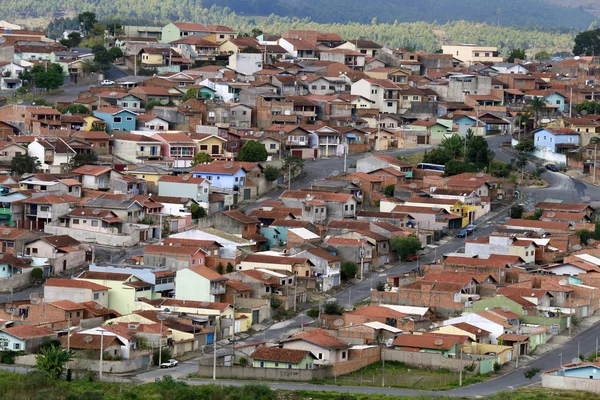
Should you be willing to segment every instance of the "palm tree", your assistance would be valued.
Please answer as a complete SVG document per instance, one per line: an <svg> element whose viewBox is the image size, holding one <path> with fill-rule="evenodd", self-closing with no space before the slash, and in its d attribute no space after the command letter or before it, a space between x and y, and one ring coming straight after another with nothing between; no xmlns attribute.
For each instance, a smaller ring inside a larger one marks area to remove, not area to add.
<svg viewBox="0 0 600 400"><path fill-rule="evenodd" d="M591 144L595 145L600 144L600 136L595 136L590 139L589 144Z"/></svg>
<svg viewBox="0 0 600 400"><path fill-rule="evenodd" d="M63 375L65 365L73 358L74 353L57 346L52 346L40 349L40 354L36 355L36 363L35 368L43 372L52 379L57 380Z"/></svg>
<svg viewBox="0 0 600 400"><path fill-rule="evenodd" d="M539 120L539 113L547 108L547 104L544 98L536 96L529 102L528 106L534 116L534 128L537 128Z"/></svg>

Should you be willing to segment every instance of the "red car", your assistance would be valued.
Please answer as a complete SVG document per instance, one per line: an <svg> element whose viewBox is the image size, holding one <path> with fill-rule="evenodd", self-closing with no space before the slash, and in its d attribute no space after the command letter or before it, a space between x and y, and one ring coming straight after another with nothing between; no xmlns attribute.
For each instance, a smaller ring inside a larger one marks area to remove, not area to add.
<svg viewBox="0 0 600 400"><path fill-rule="evenodd" d="M421 255L417 254L413 254L415 255L411 255L406 258L406 261L416 261L421 259Z"/></svg>

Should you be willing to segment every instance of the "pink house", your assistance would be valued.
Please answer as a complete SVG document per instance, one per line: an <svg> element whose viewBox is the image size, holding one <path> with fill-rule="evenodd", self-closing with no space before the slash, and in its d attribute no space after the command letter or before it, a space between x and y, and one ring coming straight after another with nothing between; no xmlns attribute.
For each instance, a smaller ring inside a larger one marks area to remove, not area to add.
<svg viewBox="0 0 600 400"><path fill-rule="evenodd" d="M184 168L190 167L192 161L196 153L196 143L187 135L183 133L158 133L152 136L152 137L162 142L161 147L162 160L173 161L173 167Z"/></svg>

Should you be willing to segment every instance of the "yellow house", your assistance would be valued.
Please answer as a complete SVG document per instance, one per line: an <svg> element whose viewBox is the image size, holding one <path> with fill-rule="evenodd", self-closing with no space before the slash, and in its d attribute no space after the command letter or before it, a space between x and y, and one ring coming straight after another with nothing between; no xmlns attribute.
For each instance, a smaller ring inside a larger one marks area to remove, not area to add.
<svg viewBox="0 0 600 400"><path fill-rule="evenodd" d="M94 126L95 123L97 125L95 126L100 126L105 127L106 123L101 119L91 115L87 116L84 116L83 118L85 122L83 126L83 130L86 131L91 131Z"/></svg>
<svg viewBox="0 0 600 400"><path fill-rule="evenodd" d="M365 72L365 74L374 79L388 79L396 83L408 83L408 76L410 73L402 69L398 68L393 68L385 67L383 68L376 68Z"/></svg>
<svg viewBox="0 0 600 400"><path fill-rule="evenodd" d="M190 134L190 137L196 144L199 152L208 154L212 156L220 156L224 154L224 148L227 140L218 136L209 134L198 133Z"/></svg>
<svg viewBox="0 0 600 400"><path fill-rule="evenodd" d="M171 172L157 165L143 164L139 164L133 169L127 170L127 174L143 179L148 183L157 186L158 184L158 180L162 177L171 175Z"/></svg>
<svg viewBox="0 0 600 400"><path fill-rule="evenodd" d="M144 48L137 54L141 57L141 62L143 65L160 66L165 65L165 57L169 56L170 49L156 48Z"/></svg>
<svg viewBox="0 0 600 400"><path fill-rule="evenodd" d="M153 285L143 281L132 274L126 273L96 272L98 271L85 271L75 279L91 282L109 287L108 294L108 307L117 311L121 314L128 314L135 310L137 300L143 297L151 299L157 295L153 293Z"/></svg>
<svg viewBox="0 0 600 400"><path fill-rule="evenodd" d="M257 39L252 37L237 37L239 38L230 39L223 42L219 45L219 51L222 53L229 53L233 54L241 52L244 49L251 46L259 48L259 43Z"/></svg>
<svg viewBox="0 0 600 400"><path fill-rule="evenodd" d="M375 103L375 101L373 101L365 97L357 95L352 95L352 99L351 97L350 102L354 107L356 109L369 109L376 108Z"/></svg>

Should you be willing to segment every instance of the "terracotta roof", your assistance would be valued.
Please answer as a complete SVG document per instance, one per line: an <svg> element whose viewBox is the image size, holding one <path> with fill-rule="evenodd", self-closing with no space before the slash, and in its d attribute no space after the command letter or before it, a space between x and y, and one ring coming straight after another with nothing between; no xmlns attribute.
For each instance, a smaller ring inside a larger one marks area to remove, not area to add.
<svg viewBox="0 0 600 400"><path fill-rule="evenodd" d="M71 247L78 246L82 243L68 235L57 235L55 236L44 236L39 239L55 247L61 248L62 247Z"/></svg>
<svg viewBox="0 0 600 400"><path fill-rule="evenodd" d="M211 309L223 311L224 310L231 305L229 303L207 302L196 301L186 300L179 300L171 298L159 298L161 299L149 300L145 300L146 303L157 306L171 307L173 306L193 308L206 309ZM145 311L139 310L137 311L133 311L137 314L141 314L149 318L153 316L158 322L158 318L156 318L157 311Z"/></svg>
<svg viewBox="0 0 600 400"><path fill-rule="evenodd" d="M249 216L240 212L241 211L233 210L229 210L227 211L223 211L222 213L227 216L233 219L243 223L246 224L256 224L259 222L257 218L252 216Z"/></svg>
<svg viewBox="0 0 600 400"><path fill-rule="evenodd" d="M203 178L195 178L190 175L179 175L177 176L161 176L158 181L161 182L181 183L188 184L200 184L205 181Z"/></svg>
<svg viewBox="0 0 600 400"><path fill-rule="evenodd" d="M197 274L212 282L213 281L224 281L229 279L227 278L215 271L209 268L202 266L191 266L189 269L193 272Z"/></svg>
<svg viewBox="0 0 600 400"><path fill-rule="evenodd" d="M572 129L568 128L542 128L542 129L555 135L579 135L579 133Z"/></svg>
<svg viewBox="0 0 600 400"><path fill-rule="evenodd" d="M346 342L334 336L323 329L316 329L314 330L301 332L289 338L282 341L284 343L297 340L302 340L321 347L329 349L346 349L350 347Z"/></svg>
<svg viewBox="0 0 600 400"><path fill-rule="evenodd" d="M23 340L32 338L43 337L57 334L55 332L47 328L43 327L39 327L31 325L21 325L19 326L15 326L2 329L1 331L18 338Z"/></svg>
<svg viewBox="0 0 600 400"><path fill-rule="evenodd" d="M239 272L250 277L254 279L262 282L267 285L278 286L279 286L279 280L274 275L270 275L261 271L255 270L245 270Z"/></svg>
<svg viewBox="0 0 600 400"><path fill-rule="evenodd" d="M524 288L516 287L499 287L496 292L497 295L505 295L509 296L512 295L516 296L532 298L541 299L544 295L549 294L552 298L552 296L547 290L541 289Z"/></svg>
<svg viewBox="0 0 600 400"><path fill-rule="evenodd" d="M294 217L295 216L288 211L284 210L278 210L276 207L271 210L255 209L250 212L247 216L254 217L259 219L261 218L277 220L278 219L284 219L290 216ZM301 222L307 222L306 220Z"/></svg>
<svg viewBox="0 0 600 400"><path fill-rule="evenodd" d="M324 259L329 262L334 262L341 261L344 259L335 255L334 255L322 248L317 248L313 249L309 249L306 251L320 258Z"/></svg>
<svg viewBox="0 0 600 400"><path fill-rule="evenodd" d="M541 220L545 219L564 220L576 222L585 220L588 215L584 212L561 212L549 211L545 211L540 218Z"/></svg>
<svg viewBox="0 0 600 400"><path fill-rule="evenodd" d="M241 169L243 169L247 172L240 162L236 162L216 160L208 164L198 164L191 169L192 172L206 173L229 174L234 174Z"/></svg>
<svg viewBox="0 0 600 400"><path fill-rule="evenodd" d="M306 258L293 257L264 255L256 253L254 254L248 254L243 261L247 262L260 263L270 264L289 265L300 263L304 264L304 263L308 262L312 264L310 260Z"/></svg>
<svg viewBox="0 0 600 400"><path fill-rule="evenodd" d="M370 222L366 221L346 220L331 220L327 226L328 229L338 229L359 230L359 229L366 230L370 230Z"/></svg>
<svg viewBox="0 0 600 400"><path fill-rule="evenodd" d="M486 336L492 333L488 331L477 327L472 325L465 322L458 322L460 323L455 323L451 325L455 327L462 330L473 334L477 337Z"/></svg>
<svg viewBox="0 0 600 400"><path fill-rule="evenodd" d="M448 199L436 198L424 197L414 194L404 203L417 203L431 204L436 205L436 204L445 205L454 205L457 203L461 203L461 201L456 199Z"/></svg>
<svg viewBox="0 0 600 400"><path fill-rule="evenodd" d="M497 337L500 339L504 341L515 342L521 342L528 341L530 337L528 336L530 335L522 335L509 333L505 333Z"/></svg>
<svg viewBox="0 0 600 400"><path fill-rule="evenodd" d="M91 282L87 281L70 279L66 279L50 278L44 283L44 287L48 286L57 287L67 288L88 289L93 291L108 290L111 288L101 285Z"/></svg>
<svg viewBox="0 0 600 400"><path fill-rule="evenodd" d="M501 308L494 308L490 311L501 316L502 317L509 319L520 319L521 317L517 314L511 311L505 311Z"/></svg>
<svg viewBox="0 0 600 400"><path fill-rule="evenodd" d="M535 305L536 304L518 295L510 294L504 294L503 296L515 302L524 307L534 307Z"/></svg>
<svg viewBox="0 0 600 400"><path fill-rule="evenodd" d="M446 336L425 334L421 335L405 334L401 334L396 338L392 344L394 346L398 346L402 348L425 349L432 349L439 350L444 349L449 350L454 346L459 343L460 339L456 336L452 337L451 335Z"/></svg>
<svg viewBox="0 0 600 400"><path fill-rule="evenodd" d="M96 271L85 271L76 278L78 279L103 280L112 281L119 281L124 282L134 275L130 274L122 273L102 272Z"/></svg>
<svg viewBox="0 0 600 400"><path fill-rule="evenodd" d="M159 254L175 256L182 255L192 256L201 251L200 246L193 246L171 245L164 245L154 244L145 246L143 250L145 254Z"/></svg>
<svg viewBox="0 0 600 400"><path fill-rule="evenodd" d="M24 203L33 204L60 204L68 202L66 201L60 197L55 195L44 195L46 196L32 197L23 201Z"/></svg>
<svg viewBox="0 0 600 400"><path fill-rule="evenodd" d="M444 262L447 265L479 266L483 267L487 267L504 268L509 265L521 263L524 261L518 256L507 256L513 259L501 257L497 257L497 255L490 255L490 257L486 259L479 258L463 257L450 256L445 259Z"/></svg>
<svg viewBox="0 0 600 400"><path fill-rule="evenodd" d="M304 350L297 350L274 347L269 348L261 346L262 347L257 347L250 357L255 360L260 360L277 362L297 364L301 362L311 352Z"/></svg>
<svg viewBox="0 0 600 400"><path fill-rule="evenodd" d="M190 239L170 238L166 238L162 241L167 245L172 243L174 245L179 244L182 246L196 247L203 248L207 248L215 244L219 247L222 247L216 241L212 240L202 240Z"/></svg>
<svg viewBox="0 0 600 400"><path fill-rule="evenodd" d="M507 221L505 225L508 227L516 227L533 228L545 230L562 231L568 231L570 226L569 222L543 221L534 220L514 219L512 218Z"/></svg>
<svg viewBox="0 0 600 400"><path fill-rule="evenodd" d="M58 300L60 301L56 301L48 303L49 304L66 311L72 311L81 310L85 308L85 306L76 303L69 300Z"/></svg>
<svg viewBox="0 0 600 400"><path fill-rule="evenodd" d="M120 346L124 344L117 336L107 335L101 335L97 334L89 335L78 333L70 335L69 344L71 349L79 349L100 350L101 348L106 349L113 346ZM64 348L67 344L67 337L64 336L60 340Z"/></svg>
<svg viewBox="0 0 600 400"><path fill-rule="evenodd" d="M113 138L113 140L135 141L136 142L147 142L160 143L161 141L148 136L128 133L130 134L122 135Z"/></svg>
<svg viewBox="0 0 600 400"><path fill-rule="evenodd" d="M589 206L588 204L578 203L565 203L543 202L538 202L534 207L534 209L539 209L558 212L567 212L571 213L576 212L584 212Z"/></svg>
<svg viewBox="0 0 600 400"><path fill-rule="evenodd" d="M275 219L271 224L271 226L276 226L287 227L298 228L307 227L311 225L312 224L308 221L300 220L291 220Z"/></svg>
<svg viewBox="0 0 600 400"><path fill-rule="evenodd" d="M474 279L472 275L473 274L456 272L445 271L437 273L431 272L426 273L422 280L426 281L443 282L459 283L463 285L467 285L471 283Z"/></svg>
<svg viewBox="0 0 600 400"><path fill-rule="evenodd" d="M369 306L362 307L355 310L346 312L346 314L366 316L369 317L392 318L399 319L407 317L409 315L394 310L389 308L375 305L367 305Z"/></svg>
<svg viewBox="0 0 600 400"><path fill-rule="evenodd" d="M509 329L513 327L507 322L506 318L499 316L488 311L477 312L476 314L482 317L498 324L504 327Z"/></svg>
<svg viewBox="0 0 600 400"><path fill-rule="evenodd" d="M344 246L359 247L363 246L363 242L359 239L344 238L338 237L332 237L328 239L327 238L326 243L329 245L340 246Z"/></svg>
<svg viewBox="0 0 600 400"><path fill-rule="evenodd" d="M104 173L111 171L111 168L102 166L90 165L85 165L71 171L71 172L76 174L87 175L98 176Z"/></svg>
<svg viewBox="0 0 600 400"><path fill-rule="evenodd" d="M3 240L12 240L16 239L26 233L30 231L29 230L19 229L20 228L7 227L3 227L0 231L0 241Z"/></svg>
<svg viewBox="0 0 600 400"><path fill-rule="evenodd" d="M252 290L252 286L249 285L239 281L229 279L229 280L226 281L226 286L231 288L239 292L244 291L248 291Z"/></svg>

